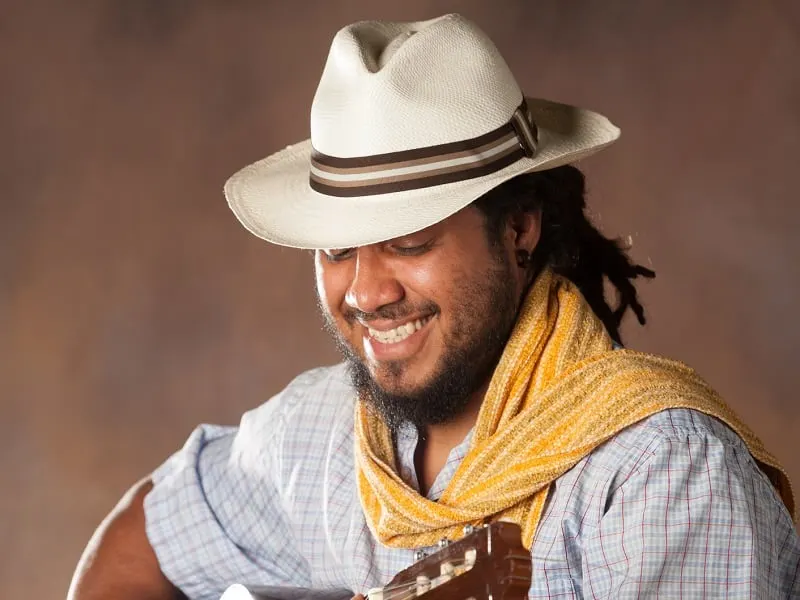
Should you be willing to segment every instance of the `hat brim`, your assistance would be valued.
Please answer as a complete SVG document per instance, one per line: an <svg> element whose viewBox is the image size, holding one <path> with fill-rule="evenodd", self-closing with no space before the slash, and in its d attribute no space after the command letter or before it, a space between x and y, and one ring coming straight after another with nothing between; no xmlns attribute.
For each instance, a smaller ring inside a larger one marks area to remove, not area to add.
<svg viewBox="0 0 800 600"><path fill-rule="evenodd" d="M333 197L316 192L309 185L311 142L307 140L287 148L238 171L225 183L225 195L230 207L242 224L256 236L278 245L307 249L328 249L356 247L385 241L421 230L449 217L500 184L520 174L553 168L585 158L614 142L621 131L602 115L588 110L544 100L527 98L527 104L539 131L539 147L534 158L524 158L494 173L472 179L419 189L371 196Z"/></svg>

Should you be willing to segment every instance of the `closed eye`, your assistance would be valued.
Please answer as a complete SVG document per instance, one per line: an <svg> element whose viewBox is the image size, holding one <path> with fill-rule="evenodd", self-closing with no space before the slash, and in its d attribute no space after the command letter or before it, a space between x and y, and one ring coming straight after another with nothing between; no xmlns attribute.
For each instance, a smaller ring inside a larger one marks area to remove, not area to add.
<svg viewBox="0 0 800 600"><path fill-rule="evenodd" d="M430 241L423 244L417 245L393 245L392 248L395 253L405 256L416 256L426 253L432 246L434 242Z"/></svg>
<svg viewBox="0 0 800 600"><path fill-rule="evenodd" d="M346 259L353 255L354 251L354 248L348 248L344 249L330 249L322 251L327 261L333 263L341 261Z"/></svg>

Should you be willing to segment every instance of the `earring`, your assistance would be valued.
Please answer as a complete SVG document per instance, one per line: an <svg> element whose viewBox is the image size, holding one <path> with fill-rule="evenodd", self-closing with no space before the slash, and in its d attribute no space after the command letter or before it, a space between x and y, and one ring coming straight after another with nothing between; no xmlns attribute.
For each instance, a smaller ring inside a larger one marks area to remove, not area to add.
<svg viewBox="0 0 800 600"><path fill-rule="evenodd" d="M516 259L517 263L520 268L527 268L530 263L531 257L530 253L523 249L518 249L520 250L516 250Z"/></svg>

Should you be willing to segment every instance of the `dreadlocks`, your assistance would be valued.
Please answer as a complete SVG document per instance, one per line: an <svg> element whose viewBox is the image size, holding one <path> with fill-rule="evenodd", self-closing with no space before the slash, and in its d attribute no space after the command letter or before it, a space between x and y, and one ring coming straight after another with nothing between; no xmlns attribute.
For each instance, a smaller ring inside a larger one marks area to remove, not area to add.
<svg viewBox="0 0 800 600"><path fill-rule="evenodd" d="M645 324L644 309L638 300L637 292L632 280L640 276L651 278L656 277L653 271L631 261L621 242L604 237L585 215L585 181L583 173L572 165L557 168L521 175L495 188L477 200L475 204L484 214L491 243L499 243L508 216L518 211L542 210L541 237L532 257L531 266L535 273L548 264L555 272L570 279L578 287L613 339L621 343L619 328L625 312L630 308L635 314L640 324ZM614 309L607 301L604 287L606 278L617 290L617 305Z"/></svg>

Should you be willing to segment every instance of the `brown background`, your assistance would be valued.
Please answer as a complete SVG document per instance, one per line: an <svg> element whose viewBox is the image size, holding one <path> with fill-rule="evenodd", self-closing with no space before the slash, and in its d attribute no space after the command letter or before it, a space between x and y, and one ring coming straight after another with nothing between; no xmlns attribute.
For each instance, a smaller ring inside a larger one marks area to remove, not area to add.
<svg viewBox="0 0 800 600"><path fill-rule="evenodd" d="M300 2L124 0L70 2L3 1L0 12L0 463L3 472L0 502L0 597L63 598L74 563L94 527L126 487L177 448L197 421L235 423L240 413L266 399L304 368L336 359L314 311L309 255L275 248L247 234L229 213L220 192L224 179L240 166L306 136L308 109L333 31L348 22L370 17L417 19L457 10L478 21L497 43L528 93L589 106L609 114L624 130L620 144L587 162L594 214L609 235L633 236L635 258L658 270L658 279L642 288L651 321L643 331L629 323L626 331L629 344L687 360L716 385L786 464L796 483L800 481L800 409L797 402L800 292L797 185L800 156L800 4L791 0L628 2L490 1Z"/></svg>

